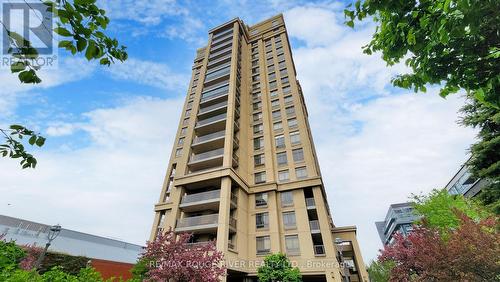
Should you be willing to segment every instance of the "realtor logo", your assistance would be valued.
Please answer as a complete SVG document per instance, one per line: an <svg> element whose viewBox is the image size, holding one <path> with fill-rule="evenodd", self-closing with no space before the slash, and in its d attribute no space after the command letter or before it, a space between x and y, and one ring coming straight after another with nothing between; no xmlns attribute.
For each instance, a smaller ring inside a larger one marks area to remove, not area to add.
<svg viewBox="0 0 500 282"><path fill-rule="evenodd" d="M49 8L46 4L39 2L30 2L26 1L21 3L9 2L2 3L2 13L3 35L2 54L5 55L9 54L9 47L13 53L17 53L21 47L27 47L28 41L34 49L36 49L39 55L53 55L53 15ZM16 40L9 35L9 32L14 32L21 36L25 40Z"/></svg>

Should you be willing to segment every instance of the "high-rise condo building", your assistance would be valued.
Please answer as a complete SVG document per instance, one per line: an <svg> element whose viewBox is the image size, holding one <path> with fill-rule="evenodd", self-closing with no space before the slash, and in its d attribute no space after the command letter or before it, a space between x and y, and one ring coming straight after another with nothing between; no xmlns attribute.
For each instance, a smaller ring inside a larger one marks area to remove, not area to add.
<svg viewBox="0 0 500 282"><path fill-rule="evenodd" d="M367 281L368 277L356 238L356 227L336 227L332 220L308 121L308 114L300 85L297 79L290 46L282 14L249 27L237 18L211 29L207 46L197 50L191 79L161 194L155 209L155 217L150 239L169 227L178 232L193 232L192 244L201 244L209 240L216 240L217 248L224 253L228 268L227 276L220 279L230 281L255 281L258 266L266 255L279 252L287 254L291 261L299 267L305 281Z"/></svg>
<svg viewBox="0 0 500 282"><path fill-rule="evenodd" d="M407 236L413 229L413 224L421 218L414 213L412 203L407 202L403 203L391 204L385 217L384 221L375 222L378 233L383 244L387 245L392 243L394 239L394 235L399 232L404 236Z"/></svg>

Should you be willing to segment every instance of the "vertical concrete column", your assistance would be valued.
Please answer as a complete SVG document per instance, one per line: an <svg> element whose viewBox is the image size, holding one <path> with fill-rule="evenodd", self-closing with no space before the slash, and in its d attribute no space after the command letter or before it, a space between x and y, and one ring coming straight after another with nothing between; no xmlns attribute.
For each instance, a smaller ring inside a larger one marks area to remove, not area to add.
<svg viewBox="0 0 500 282"><path fill-rule="evenodd" d="M159 223L160 213L161 212L157 211L155 213L155 217L153 223L153 225L151 231L149 240L151 241L154 240L156 232L157 227Z"/></svg>
<svg viewBox="0 0 500 282"><path fill-rule="evenodd" d="M229 225L230 213L230 208L231 186L231 179L228 177L223 177L221 180L221 184L220 201L218 218L217 241L217 249L223 252L227 252L228 246Z"/></svg>
<svg viewBox="0 0 500 282"><path fill-rule="evenodd" d="M177 219L180 218L181 212L181 211L179 207L185 188L181 186L177 186L172 189L171 195L172 207L171 212L167 218L166 219L166 231L170 227L173 229L171 230L175 229Z"/></svg>
<svg viewBox="0 0 500 282"><path fill-rule="evenodd" d="M322 191L321 192L321 187L313 187L313 193L318 216L323 243L327 257L335 257L336 252L335 251L334 243L334 239L332 235L332 231L330 227L329 220L328 216L329 212L326 207L325 202Z"/></svg>
<svg viewBox="0 0 500 282"><path fill-rule="evenodd" d="M269 232L271 243L271 253L284 252L286 251L282 247L280 232L281 224L280 226L281 218L280 220L281 214L278 208L279 201L278 200L278 195L277 191L272 191L268 192L268 202L269 224Z"/></svg>

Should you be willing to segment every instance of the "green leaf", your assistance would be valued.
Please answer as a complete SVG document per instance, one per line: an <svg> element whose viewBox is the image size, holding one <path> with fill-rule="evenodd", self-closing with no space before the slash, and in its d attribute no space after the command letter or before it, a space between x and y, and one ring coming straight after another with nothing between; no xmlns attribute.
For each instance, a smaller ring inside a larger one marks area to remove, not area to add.
<svg viewBox="0 0 500 282"><path fill-rule="evenodd" d="M36 141L36 145L40 147L42 147L44 144L46 140L44 137L39 136L37 140Z"/></svg>
<svg viewBox="0 0 500 282"><path fill-rule="evenodd" d="M80 52L84 50L86 48L87 44L87 40L84 38L79 38L77 41L77 48L78 52Z"/></svg>
<svg viewBox="0 0 500 282"><path fill-rule="evenodd" d="M58 28L54 28L54 32L55 32L60 35L66 37L73 36L73 34L65 28L63 27L56 27Z"/></svg>
<svg viewBox="0 0 500 282"><path fill-rule="evenodd" d="M37 137L38 136L34 135L30 137L29 141L28 141L30 145L34 145L37 139Z"/></svg>
<svg viewBox="0 0 500 282"><path fill-rule="evenodd" d="M58 47L63 48L65 48L70 49L67 47L73 46L73 42L69 40L63 40L58 43Z"/></svg>
<svg viewBox="0 0 500 282"><path fill-rule="evenodd" d="M413 29L410 29L407 35L407 43L411 45L415 45L416 43L415 35Z"/></svg>
<svg viewBox="0 0 500 282"><path fill-rule="evenodd" d="M11 72L14 73L19 72L25 69L26 67L25 63L21 61L17 61L19 62L14 62L11 66Z"/></svg>
<svg viewBox="0 0 500 282"><path fill-rule="evenodd" d="M87 50L86 51L85 56L89 61L93 59L97 50L96 49L95 42L92 40L90 40L88 44Z"/></svg>

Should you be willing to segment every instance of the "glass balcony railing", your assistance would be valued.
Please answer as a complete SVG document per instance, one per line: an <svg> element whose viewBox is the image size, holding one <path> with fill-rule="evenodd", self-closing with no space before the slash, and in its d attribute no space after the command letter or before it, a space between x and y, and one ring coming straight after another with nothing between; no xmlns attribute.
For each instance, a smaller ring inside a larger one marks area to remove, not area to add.
<svg viewBox="0 0 500 282"><path fill-rule="evenodd" d="M319 221L317 220L311 220L313 221L309 221L310 229L312 231L319 231L320 229Z"/></svg>
<svg viewBox="0 0 500 282"><path fill-rule="evenodd" d="M194 138L193 144L197 144L200 143L213 139L217 138L222 137L225 135L225 131L220 131L218 132L217 132L201 136L198 136Z"/></svg>
<svg viewBox="0 0 500 282"><path fill-rule="evenodd" d="M230 72L230 66L227 66L223 68L208 74L207 74L205 78L205 82L211 81L229 74Z"/></svg>
<svg viewBox="0 0 500 282"><path fill-rule="evenodd" d="M223 49L216 52L214 52L209 55L209 59L211 59L220 55L224 53L228 52L230 53L232 49L232 46L228 46L230 47L227 47Z"/></svg>
<svg viewBox="0 0 500 282"><path fill-rule="evenodd" d="M213 157L222 156L224 152L224 148L220 148L218 149L209 151L191 156L190 161L191 162L193 162L211 158Z"/></svg>
<svg viewBox="0 0 500 282"><path fill-rule="evenodd" d="M306 200L306 206L309 207L313 207L315 206L315 202L314 198L308 198L304 199Z"/></svg>
<svg viewBox="0 0 500 282"><path fill-rule="evenodd" d="M216 34L214 34L213 39L214 40L218 39L228 34L232 34L233 30L232 27L231 29L225 30Z"/></svg>
<svg viewBox="0 0 500 282"><path fill-rule="evenodd" d="M181 204L185 204L198 202L206 200L211 200L220 198L220 190L212 190L214 191L210 191L193 194L186 194L182 199Z"/></svg>
<svg viewBox="0 0 500 282"><path fill-rule="evenodd" d="M203 102L209 100L213 98L219 97L227 94L228 92L229 86L227 85L211 90L207 91L203 93L202 92L201 102Z"/></svg>
<svg viewBox="0 0 500 282"><path fill-rule="evenodd" d="M224 101L210 106L204 107L199 109L199 114L202 114L221 107L227 106L228 102L227 100Z"/></svg>
<svg viewBox="0 0 500 282"><path fill-rule="evenodd" d="M313 246L315 255L319 256L321 255L325 255L325 252L324 245L315 245Z"/></svg>
<svg viewBox="0 0 500 282"><path fill-rule="evenodd" d="M178 220L177 223L176 227L179 228L193 227L202 225L206 225L217 224L218 222L218 214L210 214L208 215L196 216L183 218Z"/></svg>
<svg viewBox="0 0 500 282"><path fill-rule="evenodd" d="M213 122L222 120L226 119L227 115L227 113L225 113L205 119L199 120L198 121L196 125L197 127L200 126L208 124Z"/></svg>

